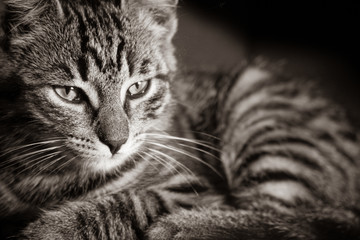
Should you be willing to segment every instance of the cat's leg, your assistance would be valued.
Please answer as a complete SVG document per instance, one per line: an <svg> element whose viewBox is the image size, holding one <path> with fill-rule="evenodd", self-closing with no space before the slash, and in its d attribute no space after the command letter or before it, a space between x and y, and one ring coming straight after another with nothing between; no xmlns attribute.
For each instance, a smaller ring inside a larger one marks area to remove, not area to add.
<svg viewBox="0 0 360 240"><path fill-rule="evenodd" d="M151 227L147 235L148 239L155 240L165 240L170 239L181 240L195 239L218 240L233 240L237 239L256 240L270 240L274 239L281 240L320 240L318 239L355 240L360 239L360 214L356 215L354 210L342 209L323 209L304 210L296 215L292 215L282 214L275 211L253 210L220 210L214 209L184 210L176 214L173 214L163 218Z"/></svg>
<svg viewBox="0 0 360 240"><path fill-rule="evenodd" d="M70 202L57 208L58 209L44 211L41 215L38 220L28 225L26 229L22 232L20 239L48 239L46 240L60 239L140 239L143 231L155 217L167 211L167 207L165 202L160 201L161 197L155 192L147 192L138 193L120 193L88 201L82 201ZM146 194L146 202L142 199Z"/></svg>
<svg viewBox="0 0 360 240"><path fill-rule="evenodd" d="M29 239L47 239L51 240L56 239L124 239L128 240L137 239L143 239L145 232L152 223L156 221L158 217L175 212L185 207L190 207L203 201L214 202L223 202L221 197L213 193L204 179L185 177L182 175L175 181L170 181L142 190L130 190L92 198L88 198L85 200L72 201L62 205L52 210L45 210L36 221L30 223L22 233L20 238Z"/></svg>
<svg viewBox="0 0 360 240"><path fill-rule="evenodd" d="M23 232L21 237L27 239L46 239L50 240L57 239L124 239L128 240L135 239L142 239L144 230L160 215L167 213L174 207L171 199L165 197L161 191L149 190L145 191L135 191L118 193L96 199L83 201L70 202L57 208L58 209L44 211L38 220L30 224Z"/></svg>

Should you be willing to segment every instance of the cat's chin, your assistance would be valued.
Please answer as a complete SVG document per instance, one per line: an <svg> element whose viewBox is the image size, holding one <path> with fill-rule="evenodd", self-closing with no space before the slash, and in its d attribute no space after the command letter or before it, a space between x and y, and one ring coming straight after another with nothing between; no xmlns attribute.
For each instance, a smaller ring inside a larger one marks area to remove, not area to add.
<svg viewBox="0 0 360 240"><path fill-rule="evenodd" d="M89 164L89 167L92 172L97 173L103 173L110 172L122 166L122 165L126 165L127 162L132 161L131 157L127 156L128 155L117 153L119 154L107 156L105 157L97 158Z"/></svg>
<svg viewBox="0 0 360 240"><path fill-rule="evenodd" d="M139 143L134 144L126 143L121 147L120 151L115 154L111 154L109 150L105 150L101 152L101 156L95 157L89 163L89 167L92 172L97 173L104 173L109 172L123 168L126 169L130 167L128 166L135 163L136 159L135 155L141 147L141 143L137 142Z"/></svg>

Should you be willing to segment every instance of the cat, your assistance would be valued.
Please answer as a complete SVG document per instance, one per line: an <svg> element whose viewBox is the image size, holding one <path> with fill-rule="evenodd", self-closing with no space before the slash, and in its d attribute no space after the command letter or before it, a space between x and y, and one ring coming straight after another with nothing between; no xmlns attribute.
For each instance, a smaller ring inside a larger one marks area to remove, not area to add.
<svg viewBox="0 0 360 240"><path fill-rule="evenodd" d="M1 9L0 96L0 205L2 237L25 239L302 239L359 239L359 135L348 119L343 109L325 98L313 83L284 73L270 64L244 63L233 73L209 72L178 72L172 39L177 29L176 0L3 0Z"/></svg>

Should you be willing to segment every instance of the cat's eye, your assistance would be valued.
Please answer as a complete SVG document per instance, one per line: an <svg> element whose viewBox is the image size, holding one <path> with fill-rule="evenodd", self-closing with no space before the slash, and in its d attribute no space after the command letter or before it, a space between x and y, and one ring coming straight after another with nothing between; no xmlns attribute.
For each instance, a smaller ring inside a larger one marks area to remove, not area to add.
<svg viewBox="0 0 360 240"><path fill-rule="evenodd" d="M63 99L73 103L79 103L83 100L82 98L82 94L80 89L75 87L67 86L53 86L53 88L57 95Z"/></svg>
<svg viewBox="0 0 360 240"><path fill-rule="evenodd" d="M137 82L129 87L127 94L130 98L131 99L135 99L140 97L146 94L146 93L149 88L150 84L150 80L146 80L148 81L141 81Z"/></svg>

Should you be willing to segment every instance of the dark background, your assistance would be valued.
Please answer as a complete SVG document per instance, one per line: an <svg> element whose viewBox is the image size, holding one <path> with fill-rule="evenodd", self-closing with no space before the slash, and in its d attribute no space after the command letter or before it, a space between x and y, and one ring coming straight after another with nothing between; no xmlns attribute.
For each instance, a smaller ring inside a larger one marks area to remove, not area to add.
<svg viewBox="0 0 360 240"><path fill-rule="evenodd" d="M360 116L358 112L358 105L360 101L360 83L359 79L360 73L360 3L347 1L329 2L323 1L267 1L251 0L247 1L235 0L180 0L179 11L180 24L178 35L175 39L180 47L180 59L188 64L204 66L208 64L215 66L221 65L232 66L238 59L263 55L273 60L287 59L289 63L289 68L298 73L311 76L319 76L322 80L322 86L328 90L338 102L342 103L356 115ZM194 27L196 22L203 22L198 27ZM218 40L219 36L223 36L223 40ZM227 58L232 59L226 63ZM209 44L205 48L207 40ZM215 39L212 43L210 39Z"/></svg>

